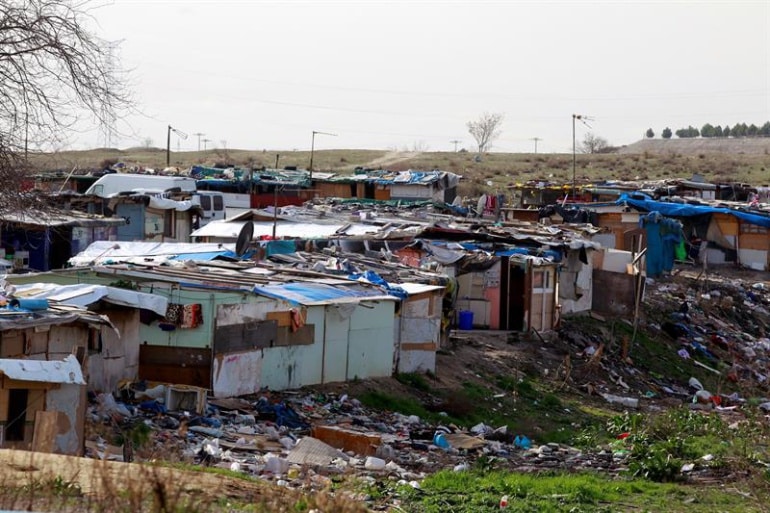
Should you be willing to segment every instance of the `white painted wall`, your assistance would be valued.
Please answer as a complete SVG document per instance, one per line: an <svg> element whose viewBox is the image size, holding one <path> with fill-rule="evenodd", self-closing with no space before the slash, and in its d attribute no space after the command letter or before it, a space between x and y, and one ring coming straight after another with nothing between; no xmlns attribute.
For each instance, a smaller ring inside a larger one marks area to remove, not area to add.
<svg viewBox="0 0 770 513"><path fill-rule="evenodd" d="M739 263L744 266L754 270L762 271L766 270L768 256L767 251L763 250L743 249L739 249L738 252Z"/></svg>

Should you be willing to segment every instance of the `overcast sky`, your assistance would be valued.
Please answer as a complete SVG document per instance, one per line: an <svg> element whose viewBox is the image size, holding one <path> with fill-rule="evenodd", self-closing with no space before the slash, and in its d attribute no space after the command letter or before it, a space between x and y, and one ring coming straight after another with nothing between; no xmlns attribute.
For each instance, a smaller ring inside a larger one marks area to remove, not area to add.
<svg viewBox="0 0 770 513"><path fill-rule="evenodd" d="M313 130L337 134L315 136L315 148L424 149L443 152L474 145L465 125L485 111L504 113L505 119L492 151L534 152L572 152L572 114L588 115L590 127L576 123L577 144L589 131L617 146L634 143L651 127L658 137L663 128L742 123L761 125L770 118L770 1L547 2L501 1L335 1L115 0L93 11L97 32L106 39L122 41L115 57L128 69L140 114L131 116L119 127L121 135L113 147L139 146L148 137L156 147L165 147L167 124L191 135L185 141L172 136L172 149L197 149L199 132L210 147L278 150L309 149ZM97 130L77 136L72 143L79 148L103 146Z"/></svg>

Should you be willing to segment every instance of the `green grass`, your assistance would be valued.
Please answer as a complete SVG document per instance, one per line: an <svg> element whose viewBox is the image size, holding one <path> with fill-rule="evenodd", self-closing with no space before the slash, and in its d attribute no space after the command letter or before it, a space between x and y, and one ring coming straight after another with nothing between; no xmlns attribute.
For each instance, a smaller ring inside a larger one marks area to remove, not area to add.
<svg viewBox="0 0 770 513"><path fill-rule="evenodd" d="M404 499L403 510L415 513L480 513L498 511L501 498L507 495L509 504L506 511L519 512L583 512L658 511L694 513L720 511L764 512L764 506L754 499L717 487L710 488L654 483L642 480L613 479L589 473L577 474L522 474L499 471L474 471L463 472L442 471L423 480L420 490L404 487L400 490Z"/></svg>
<svg viewBox="0 0 770 513"><path fill-rule="evenodd" d="M396 373L394 377L398 381L403 384L423 392L430 392L431 388L426 375L421 373Z"/></svg>

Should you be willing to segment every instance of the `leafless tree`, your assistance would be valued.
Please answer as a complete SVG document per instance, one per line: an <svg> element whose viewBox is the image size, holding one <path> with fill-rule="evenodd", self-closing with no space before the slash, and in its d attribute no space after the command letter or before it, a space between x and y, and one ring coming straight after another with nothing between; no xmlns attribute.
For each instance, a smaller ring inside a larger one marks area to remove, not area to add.
<svg viewBox="0 0 770 513"><path fill-rule="evenodd" d="M581 144L581 149L582 153L590 154L605 153L610 146L607 140L590 132L585 135L582 143Z"/></svg>
<svg viewBox="0 0 770 513"><path fill-rule="evenodd" d="M504 118L503 113L489 113L485 112L475 121L469 121L467 124L468 131L477 142L479 154L488 150L492 143L500 134L500 126Z"/></svg>
<svg viewBox="0 0 770 513"><path fill-rule="evenodd" d="M0 196L3 210L20 209L28 198L22 189L22 175L29 170L26 159L28 151L61 139L63 134L77 126L80 120L87 117L98 122L112 122L131 105L122 74L115 71L112 52L113 44L101 39L87 28L91 20L86 0L1 0L0 5Z"/></svg>

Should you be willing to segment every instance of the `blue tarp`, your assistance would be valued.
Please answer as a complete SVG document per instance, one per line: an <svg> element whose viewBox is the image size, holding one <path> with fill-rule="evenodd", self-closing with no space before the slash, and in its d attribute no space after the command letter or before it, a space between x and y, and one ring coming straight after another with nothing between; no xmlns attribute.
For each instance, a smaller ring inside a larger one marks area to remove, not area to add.
<svg viewBox="0 0 770 513"><path fill-rule="evenodd" d="M365 280L386 290L388 294L399 298L403 300L408 297L408 293L402 288L396 285L392 285L386 281L375 272L370 270L368 270L363 273L349 275L348 278L352 280L358 280L362 278Z"/></svg>
<svg viewBox="0 0 770 513"><path fill-rule="evenodd" d="M713 207L705 205L695 205L656 201L651 199L636 199L642 195L635 194L633 198L625 194L618 199L616 204L620 205L627 204L639 210L650 212L656 211L667 217L689 217L712 213L720 213L732 215L742 220L752 224L765 227L770 229L770 216L758 214L721 207Z"/></svg>
<svg viewBox="0 0 770 513"><path fill-rule="evenodd" d="M219 257L223 257L237 260L240 259L235 252L227 250L222 250L224 251L192 253L181 253L169 258L171 260L186 260L209 261L214 260Z"/></svg>
<svg viewBox="0 0 770 513"><path fill-rule="evenodd" d="M285 300L297 304L304 305L328 301L362 298L387 295L376 289L366 289L359 286L343 286L335 287L330 285L304 282L294 282L290 283L274 285L256 286L252 289L255 294Z"/></svg>
<svg viewBox="0 0 770 513"><path fill-rule="evenodd" d="M663 216L657 212L652 212L640 218L640 225L646 229L647 239L646 268L648 276L654 277L659 275L664 271L670 271L673 267L675 256L675 249L682 239L682 226L680 222Z"/></svg>

